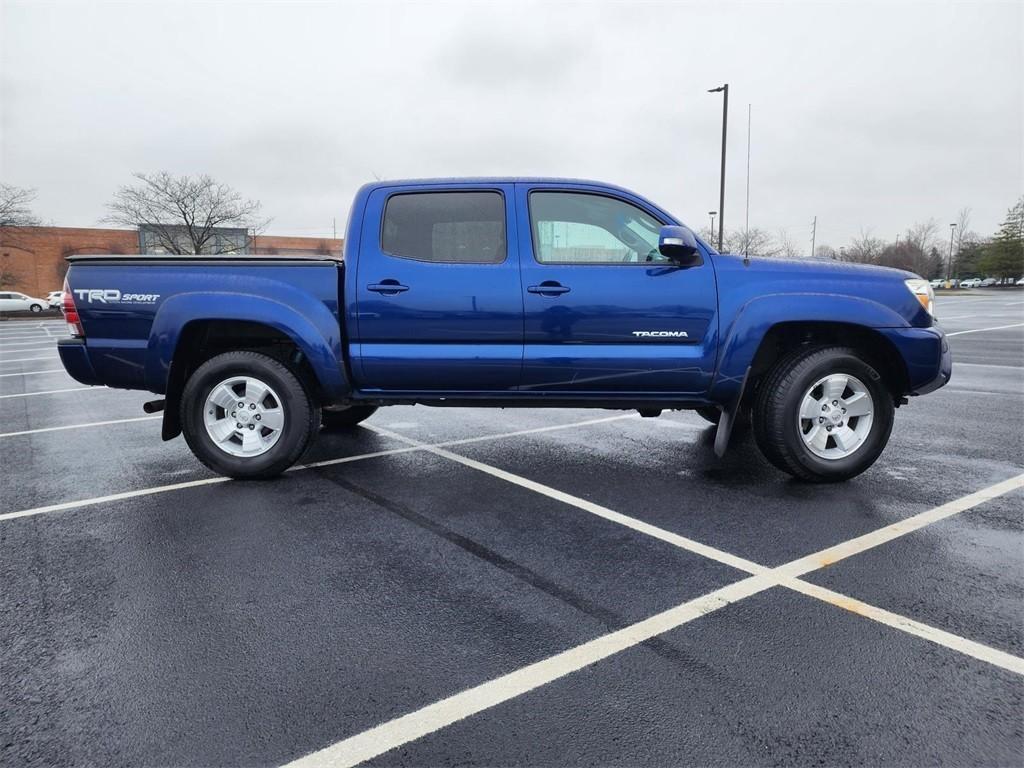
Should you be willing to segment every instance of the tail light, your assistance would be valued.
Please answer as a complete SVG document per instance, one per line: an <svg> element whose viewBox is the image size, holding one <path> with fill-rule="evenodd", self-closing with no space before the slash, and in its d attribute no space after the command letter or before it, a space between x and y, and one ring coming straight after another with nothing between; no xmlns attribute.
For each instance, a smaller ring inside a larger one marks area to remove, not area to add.
<svg viewBox="0 0 1024 768"><path fill-rule="evenodd" d="M69 332L72 337L84 338L85 335L83 327L66 278L63 285L62 304L62 309Z"/></svg>

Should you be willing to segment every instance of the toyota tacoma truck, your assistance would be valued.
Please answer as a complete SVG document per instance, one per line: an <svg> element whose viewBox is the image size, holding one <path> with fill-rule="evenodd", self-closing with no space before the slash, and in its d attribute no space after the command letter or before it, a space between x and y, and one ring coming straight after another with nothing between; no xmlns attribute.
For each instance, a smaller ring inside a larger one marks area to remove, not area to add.
<svg viewBox="0 0 1024 768"><path fill-rule="evenodd" d="M718 253L667 211L633 192L607 184L580 180L490 178L371 182L357 191L348 219L342 259L262 256L72 256L64 291L64 312L71 335L57 344L64 368L81 383L150 391L162 397L145 405L150 412L163 410L162 436L167 441L182 433L194 454L213 471L239 479L278 475L298 460L320 430L348 429L388 405L633 409L648 418L667 410L692 410L716 425L714 452L723 455L735 424L748 422L761 452L777 468L807 482L848 480L873 464L889 440L895 408L944 385L952 374L949 347L933 316L933 294L927 280L900 270L837 263L754 259Z"/></svg>

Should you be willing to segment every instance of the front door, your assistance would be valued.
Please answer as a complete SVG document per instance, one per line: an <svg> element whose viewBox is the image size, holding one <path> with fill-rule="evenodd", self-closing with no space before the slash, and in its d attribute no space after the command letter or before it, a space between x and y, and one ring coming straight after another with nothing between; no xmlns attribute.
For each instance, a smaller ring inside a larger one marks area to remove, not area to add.
<svg viewBox="0 0 1024 768"><path fill-rule="evenodd" d="M678 268L658 252L658 235L664 216L646 207L641 200L578 187L519 184L517 188L525 326L525 344L522 389L585 394L695 394L707 392L713 373L717 343L717 297L713 266L707 258L698 267Z"/></svg>
<svg viewBox="0 0 1024 768"><path fill-rule="evenodd" d="M522 295L520 285L512 184L475 186L427 185L414 189L378 188L368 198L364 221L381 223L363 228L355 273L357 310L351 358L359 389L366 392L409 393L442 390L449 394L515 390L520 380L523 343Z"/></svg>

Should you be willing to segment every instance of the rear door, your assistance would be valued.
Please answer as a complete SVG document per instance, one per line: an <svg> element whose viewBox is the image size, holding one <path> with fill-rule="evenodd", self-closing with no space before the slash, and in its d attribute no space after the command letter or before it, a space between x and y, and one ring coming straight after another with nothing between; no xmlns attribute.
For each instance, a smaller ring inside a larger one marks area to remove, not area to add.
<svg viewBox="0 0 1024 768"><path fill-rule="evenodd" d="M628 394L704 393L708 389L714 368L717 340L717 296L713 266L706 257L702 265L682 269L661 256L657 248L660 226L672 222L642 199L597 188L518 184L517 202L522 244L521 263L525 317L525 345L522 389L537 391Z"/></svg>
<svg viewBox="0 0 1024 768"><path fill-rule="evenodd" d="M473 393L513 390L518 385L522 366L523 332L523 305L518 266L514 192L514 185L441 185L374 189L367 200L356 268L356 341L353 365L361 391L394 393L436 391Z"/></svg>

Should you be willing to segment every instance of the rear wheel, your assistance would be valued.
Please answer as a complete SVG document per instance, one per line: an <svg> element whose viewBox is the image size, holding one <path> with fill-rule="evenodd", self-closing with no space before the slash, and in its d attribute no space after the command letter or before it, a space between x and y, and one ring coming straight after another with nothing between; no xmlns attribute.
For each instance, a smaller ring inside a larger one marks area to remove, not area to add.
<svg viewBox="0 0 1024 768"><path fill-rule="evenodd" d="M345 408L335 409L325 409L322 413L322 427L324 431L332 432L350 430L377 411L377 406L350 406Z"/></svg>
<svg viewBox="0 0 1024 768"><path fill-rule="evenodd" d="M239 479L274 477L284 471L298 460L314 436L320 420L319 407L312 401L301 382L291 370L277 360L258 352L238 351L221 354L207 361L192 374L183 390L180 407L182 429L190 449L204 464L220 474Z"/></svg>
<svg viewBox="0 0 1024 768"><path fill-rule="evenodd" d="M768 460L780 469L798 478L813 482L836 482L854 477L872 465L884 449L890 435L894 416L893 399L879 373L852 348L829 347L800 351L779 362L759 387L754 410L754 434L759 447Z"/></svg>
<svg viewBox="0 0 1024 768"><path fill-rule="evenodd" d="M30 307L30 311L34 313L37 313L42 312L43 308L42 305L38 304L32 304Z"/></svg>

